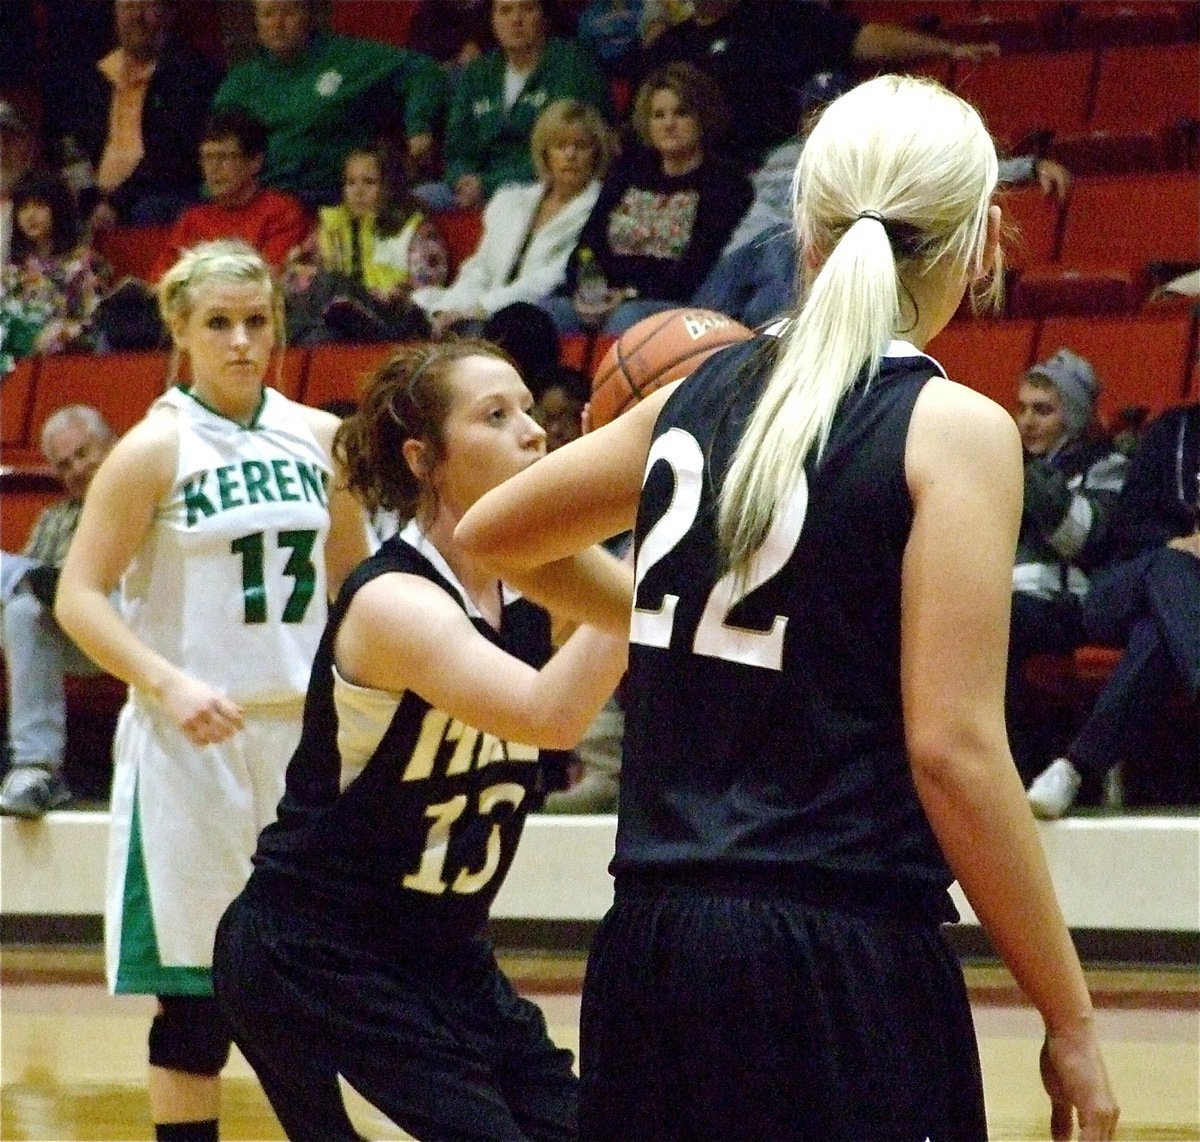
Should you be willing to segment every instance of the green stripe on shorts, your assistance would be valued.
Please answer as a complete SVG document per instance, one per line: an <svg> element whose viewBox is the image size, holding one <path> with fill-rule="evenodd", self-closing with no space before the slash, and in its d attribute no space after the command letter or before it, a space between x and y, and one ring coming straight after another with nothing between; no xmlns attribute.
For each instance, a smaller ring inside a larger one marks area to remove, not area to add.
<svg viewBox="0 0 1200 1142"><path fill-rule="evenodd" d="M135 994L213 996L210 967L170 967L162 964L154 928L149 885L145 867L140 828L139 791L135 788L131 817L130 838L122 897L121 943L114 991L118 994Z"/></svg>

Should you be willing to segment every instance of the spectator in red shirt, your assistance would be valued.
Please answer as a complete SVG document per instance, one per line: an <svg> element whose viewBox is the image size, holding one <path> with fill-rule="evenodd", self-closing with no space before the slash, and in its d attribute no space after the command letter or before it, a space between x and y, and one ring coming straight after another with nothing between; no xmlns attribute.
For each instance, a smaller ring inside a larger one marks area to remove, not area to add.
<svg viewBox="0 0 1200 1142"><path fill-rule="evenodd" d="M155 284L187 248L209 240L240 238L253 247L274 270L281 270L289 252L306 238L313 220L297 197L259 185L267 144L267 129L261 121L238 106L212 113L202 134L198 154L209 200L184 211L176 221L149 275ZM165 348L168 339L151 284L129 276L102 301L95 314L96 342L99 351Z"/></svg>
<svg viewBox="0 0 1200 1142"><path fill-rule="evenodd" d="M266 153L267 130L262 122L238 106L215 112L208 121L199 145L199 157L209 201L186 210L177 220L152 273L155 281L177 260L183 250L203 241L221 238L239 238L252 245L276 271L281 268L289 252L306 238L313 221L298 199L289 194L261 186L259 179Z"/></svg>

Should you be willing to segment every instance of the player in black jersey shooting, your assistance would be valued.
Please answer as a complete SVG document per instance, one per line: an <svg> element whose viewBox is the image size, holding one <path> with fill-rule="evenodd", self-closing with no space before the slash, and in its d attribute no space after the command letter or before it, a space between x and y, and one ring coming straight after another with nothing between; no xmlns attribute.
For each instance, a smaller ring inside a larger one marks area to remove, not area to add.
<svg viewBox="0 0 1200 1142"><path fill-rule="evenodd" d="M338 1088L338 1075L416 1138L512 1142L571 1139L576 1135L576 1085L570 1052L554 1046L538 1007L518 996L499 969L483 929L540 786L539 747L566 748L578 740L621 677L626 651L625 637L582 625L552 658L548 613L513 592L453 542L454 525L480 494L544 456L546 435L530 414L533 399L507 356L483 341L402 346L375 371L358 412L342 423L334 444L349 483L371 509L397 510L408 523L350 575L331 613L312 671L301 741L290 763L277 821L261 834L248 887L226 912L215 940L214 982L219 1002L290 1138L337 1142L357 1139ZM604 575L618 604L628 598L629 571L599 549L581 561ZM594 592L570 613L583 621L597 596Z"/></svg>
<svg viewBox="0 0 1200 1142"><path fill-rule="evenodd" d="M1006 742L1003 698L1011 571L1021 500L1021 451L1012 418L982 396L951 382L922 348L951 319L972 283L998 282L997 154L976 110L932 81L885 75L833 101L812 129L796 174L796 214L807 288L799 310L774 333L718 352L692 375L482 498L455 532L464 546L514 582L636 522L636 564L613 903L589 957L581 1024L581 1132L588 1140L985 1139L986 1129L978 1056L961 970L940 926L956 917L947 889L956 878L997 949L1046 1021L1042 1066L1055 1138L1070 1138L1076 1113L1083 1138L1111 1139L1118 1113L1097 1043L1092 1006Z"/></svg>

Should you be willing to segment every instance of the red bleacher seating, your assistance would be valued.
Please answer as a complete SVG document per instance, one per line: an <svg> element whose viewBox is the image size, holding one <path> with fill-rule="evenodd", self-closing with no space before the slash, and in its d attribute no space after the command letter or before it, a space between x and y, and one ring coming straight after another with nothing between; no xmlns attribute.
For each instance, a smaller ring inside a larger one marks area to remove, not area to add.
<svg viewBox="0 0 1200 1142"><path fill-rule="evenodd" d="M3 390L0 402L0 445L22 447L28 438L28 424L33 399L37 370L40 358L30 357L18 361L15 369L2 378Z"/></svg>
<svg viewBox="0 0 1200 1142"><path fill-rule="evenodd" d="M330 11L330 27L335 33L357 36L402 47L406 42L409 24L416 8L415 0L337 0L333 0Z"/></svg>
<svg viewBox="0 0 1200 1142"><path fill-rule="evenodd" d="M1090 51L1070 52L1034 52L1000 56L975 63L960 62L955 69L955 90L978 108L989 128L1003 145L1015 152L1025 149L1022 142L1044 131L1054 133L1082 130L1087 118L1096 56Z"/></svg>
<svg viewBox="0 0 1200 1142"><path fill-rule="evenodd" d="M53 470L43 465L17 468L11 468L6 464L0 471L0 537L3 541L4 551L21 551L37 517L43 509L63 496L63 487Z"/></svg>
<svg viewBox="0 0 1200 1142"><path fill-rule="evenodd" d="M1006 263L1010 268L1018 269L1033 264L1052 262L1057 259L1062 215L1062 207L1054 196L1044 194L1038 185L1027 185L1004 191L997 199L1005 220L1013 230L1004 243Z"/></svg>
<svg viewBox="0 0 1200 1142"><path fill-rule="evenodd" d="M889 23L927 30L936 30L944 20L968 17L977 11L979 6L976 0L854 0L848 6L854 15L864 23Z"/></svg>
<svg viewBox="0 0 1200 1142"><path fill-rule="evenodd" d="M952 322L928 344L927 351L942 364L950 378L980 391L1006 408L1012 407L1018 381L1032 363L1039 323L1030 321L976 319Z"/></svg>
<svg viewBox="0 0 1200 1142"><path fill-rule="evenodd" d="M1068 46L1082 48L1126 45L1168 43L1184 39L1189 33L1185 9L1192 5L1152 0L1087 0L1070 6L1063 33Z"/></svg>
<svg viewBox="0 0 1200 1142"><path fill-rule="evenodd" d="M362 379L385 359L390 349L389 344L351 344L329 343L314 347L309 352L309 360L303 392L303 402L312 406L321 406L332 400L359 400Z"/></svg>
<svg viewBox="0 0 1200 1142"><path fill-rule="evenodd" d="M90 404L98 409L117 433L123 433L139 420L156 397L165 390L167 354L159 352L115 353L103 355L69 354L47 356L41 359L30 419L27 445L35 453L41 426L49 415L64 405L76 403Z"/></svg>
<svg viewBox="0 0 1200 1142"><path fill-rule="evenodd" d="M1183 137L1186 122L1200 120L1200 51L1194 43L1108 48L1099 53L1096 91L1089 120L1082 131L1058 135L1047 152L1077 174L1145 170L1182 165L1187 157Z"/></svg>
<svg viewBox="0 0 1200 1142"><path fill-rule="evenodd" d="M286 396L294 400L301 400L309 363L309 351L301 346L287 349L269 372L267 380Z"/></svg>
<svg viewBox="0 0 1200 1142"><path fill-rule="evenodd" d="M941 18L936 29L938 35L956 42L996 42L1003 53L1045 51L1056 46L1062 10L1058 4L1030 3L1026 0L1016 4L999 3L983 5L965 14Z"/></svg>
<svg viewBox="0 0 1200 1142"><path fill-rule="evenodd" d="M1049 318L1042 323L1035 348L1035 360L1042 360L1064 346L1092 361L1103 387L1099 404L1099 415L1109 424L1123 408L1142 407L1153 417L1183 399L1193 331L1192 314L1147 314L1099 320L1091 318Z"/></svg>
<svg viewBox="0 0 1200 1142"><path fill-rule="evenodd" d="M1011 311L1014 315L1045 316L1056 314L1130 312L1138 306L1149 289L1148 265L1153 262L1194 263L1200 254L1200 181L1193 172L1157 172L1133 175L1109 176L1075 180L1067 207L1057 262L1032 265L1023 271L1013 289Z"/></svg>
<svg viewBox="0 0 1200 1142"><path fill-rule="evenodd" d="M149 281L153 267L171 232L170 225L147 225L143 226L120 226L98 233L94 240L95 248L106 260L112 268L116 282L127 275Z"/></svg>
<svg viewBox="0 0 1200 1142"><path fill-rule="evenodd" d="M482 210L473 208L437 212L432 219L446 243L450 257L450 270L452 275L466 258L472 254L478 245L482 232Z"/></svg>
<svg viewBox="0 0 1200 1142"><path fill-rule="evenodd" d="M1132 267L1143 267L1152 260L1194 262L1200 254L1200 180L1191 172L1160 172L1077 180L1073 186L1064 224L1060 261L1070 265L1119 262Z"/></svg>

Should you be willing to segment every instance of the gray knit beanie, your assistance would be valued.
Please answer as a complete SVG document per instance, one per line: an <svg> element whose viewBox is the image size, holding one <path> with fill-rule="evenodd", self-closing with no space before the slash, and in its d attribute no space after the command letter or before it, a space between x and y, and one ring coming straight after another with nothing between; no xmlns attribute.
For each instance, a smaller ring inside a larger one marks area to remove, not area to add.
<svg viewBox="0 0 1200 1142"><path fill-rule="evenodd" d="M1033 366L1028 373L1046 378L1060 395L1069 440L1077 438L1091 421L1100 392L1100 386L1091 362L1063 347L1046 360Z"/></svg>

